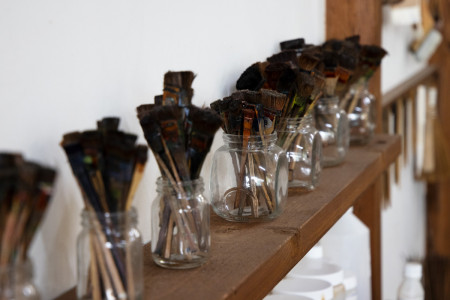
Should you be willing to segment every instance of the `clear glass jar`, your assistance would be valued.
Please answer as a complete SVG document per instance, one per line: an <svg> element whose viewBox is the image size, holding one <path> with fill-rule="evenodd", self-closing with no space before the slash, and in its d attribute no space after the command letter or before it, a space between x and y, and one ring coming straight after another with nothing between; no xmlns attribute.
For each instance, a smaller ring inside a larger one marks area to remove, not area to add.
<svg viewBox="0 0 450 300"><path fill-rule="evenodd" d="M276 145L277 133L263 136L249 136L247 140L240 135L223 134L224 145L215 152L212 165L210 186L212 206L216 214L229 221L248 222L270 220L279 216L287 199L288 185L288 162L286 152L280 147Z"/></svg>
<svg viewBox="0 0 450 300"><path fill-rule="evenodd" d="M349 128L347 115L344 110L340 109L338 105L339 103L339 98L336 96L332 97L326 97L319 99L315 108L315 115L316 127L320 134L322 139L323 153L323 166L326 167L336 166L343 162L348 151L349 143Z"/></svg>
<svg viewBox="0 0 450 300"><path fill-rule="evenodd" d="M143 247L141 235L137 227L137 214L135 209L131 208L128 212L100 213L84 210L82 214L82 230L78 237L77 244L77 262L78 272L77 295L78 299L142 299L143 287L142 277L143 257Z"/></svg>
<svg viewBox="0 0 450 300"><path fill-rule="evenodd" d="M348 98L349 98L346 109L348 116L350 132L350 143L363 145L368 143L373 138L375 127L375 116L376 118L375 97L369 91L367 82L353 86L349 92Z"/></svg>
<svg viewBox="0 0 450 300"><path fill-rule="evenodd" d="M281 125L282 129L278 131L278 135L277 144L287 152L289 163L289 187L298 187L307 190L312 190L318 186L322 165L322 143L320 135L314 124L314 119L312 115L301 118L291 118L283 119Z"/></svg>
<svg viewBox="0 0 450 300"><path fill-rule="evenodd" d="M33 283L33 268L31 263L28 259L27 261L20 262L10 265L0 266L0 299L9 300L36 300L40 299L37 289Z"/></svg>
<svg viewBox="0 0 450 300"><path fill-rule="evenodd" d="M203 195L204 189L203 179L201 178L191 181L186 181L174 186L166 179L160 177L157 181L157 190L158 194L152 205L152 211L151 215L152 225L151 249L154 262L160 266L167 268L178 269L186 269L200 266L207 261L209 255L210 245L210 208L209 203Z"/></svg>

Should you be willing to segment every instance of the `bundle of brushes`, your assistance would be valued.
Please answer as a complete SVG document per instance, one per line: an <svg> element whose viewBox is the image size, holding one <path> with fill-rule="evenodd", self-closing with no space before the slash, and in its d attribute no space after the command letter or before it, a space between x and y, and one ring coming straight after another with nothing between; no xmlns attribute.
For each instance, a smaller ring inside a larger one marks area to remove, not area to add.
<svg viewBox="0 0 450 300"><path fill-rule="evenodd" d="M387 53L384 49L378 46L374 45L363 45L365 44L359 46L359 59L351 79L349 82L349 87L353 87L354 91L353 93L347 92L341 100L340 108L343 108L348 114L353 113L362 92L366 87L369 81L377 70L381 64L382 59L384 58Z"/></svg>
<svg viewBox="0 0 450 300"><path fill-rule="evenodd" d="M133 278L133 269L130 250L126 247L118 245L120 237L116 233L121 226L127 226L128 218L114 217L122 215L130 210L135 192L142 177L147 159L148 148L144 145L136 145L137 136L118 130L120 119L115 117L107 117L97 122L97 129L80 132L76 131L65 134L61 143L83 196L85 210L90 216L89 221L93 229L89 236L90 252L89 274L85 278L88 282L80 283L88 288L81 297L97 299L129 297L129 299L134 298L134 286L138 286L137 278ZM122 221L126 224L115 224Z"/></svg>
<svg viewBox="0 0 450 300"><path fill-rule="evenodd" d="M193 89L190 87L194 78L194 73L190 71L167 72L164 77L164 86L163 95L155 97L155 104L144 104L137 107L137 115L145 137L155 157L163 179L167 182L176 195L165 194L160 204L161 216L157 240L152 240L152 254L159 259L166 260L178 255L185 255L187 260L193 259L200 250L198 244L204 232L201 216L189 211L190 204L188 200L192 195L194 191L193 181L199 179L202 166L211 147L216 132L220 127L222 122L218 114L209 108L200 108L192 104ZM180 236L188 237L186 241L178 241L184 243L185 249L180 250L181 246L173 246L177 232Z"/></svg>
<svg viewBox="0 0 450 300"><path fill-rule="evenodd" d="M319 56L315 54L315 48L311 45L306 46L303 39L299 39L280 43L283 51L272 56L262 63L255 63L244 71L238 80L236 85L237 89L246 89L257 90L264 88L276 91L285 95L287 99L282 108L276 130L278 134L277 144L288 152L294 148L300 141L302 137L298 130L304 125L306 117L311 115L314 110L315 105L323 93L326 81L324 74L324 64ZM295 166L295 162L291 162L289 166L290 170L291 175ZM299 119L303 120L299 123L294 121ZM296 128L291 128L294 122Z"/></svg>
<svg viewBox="0 0 450 300"><path fill-rule="evenodd" d="M34 235L44 215L46 208L49 203L54 180L56 174L54 170L29 161L25 161L20 154L12 153L0 153L0 225L1 227L0 232L1 236L0 243L0 266L2 267L24 262L27 258L26 255Z"/></svg>
<svg viewBox="0 0 450 300"><path fill-rule="evenodd" d="M236 212L236 216L240 217L249 212L245 209L249 207L253 218L258 218L261 212L270 214L276 211L277 203L274 189L269 187L266 179L276 172L270 158L267 153L268 140L273 133L274 135L287 99L285 95L268 89L262 89L258 91L243 90L235 92L230 96L223 99L214 101L211 106L223 119L222 128L226 134L231 135L234 144L239 144L242 152L230 153L237 185L215 196L221 199L228 194L233 194L233 208ZM251 144L255 139L262 144L265 149L262 153L255 150ZM258 177L262 180L254 180ZM219 199L211 199L216 202Z"/></svg>

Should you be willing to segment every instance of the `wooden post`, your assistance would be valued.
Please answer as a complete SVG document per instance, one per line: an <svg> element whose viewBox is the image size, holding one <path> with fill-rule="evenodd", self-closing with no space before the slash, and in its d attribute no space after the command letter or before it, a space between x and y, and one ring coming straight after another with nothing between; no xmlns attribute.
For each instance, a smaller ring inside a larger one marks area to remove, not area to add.
<svg viewBox="0 0 450 300"><path fill-rule="evenodd" d="M360 35L361 43L368 44L381 45L382 15L382 4L381 0L349 0L345 1L335 0L326 0L326 39L335 38L341 39L353 35ZM371 236L372 276L372 300L380 300L382 295L381 278L381 219L382 185L380 177L360 198L355 204L354 211L357 216L369 227ZM378 70L371 80L369 88L371 92L376 98L376 132L382 132L382 111L380 70Z"/></svg>

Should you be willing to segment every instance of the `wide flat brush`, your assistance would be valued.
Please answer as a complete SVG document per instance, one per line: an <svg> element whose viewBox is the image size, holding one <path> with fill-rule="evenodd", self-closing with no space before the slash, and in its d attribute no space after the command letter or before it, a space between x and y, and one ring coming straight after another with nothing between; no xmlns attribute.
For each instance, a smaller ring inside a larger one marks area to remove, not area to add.
<svg viewBox="0 0 450 300"><path fill-rule="evenodd" d="M254 63L243 72L238 79L236 85L236 89L239 90L251 90L256 91L260 89L264 84L265 83L265 79L262 73L261 74L261 69L259 63Z"/></svg>
<svg viewBox="0 0 450 300"><path fill-rule="evenodd" d="M188 144L187 151L189 162L190 175L191 179L196 179L200 176L200 172L204 161L211 147L215 134L222 124L222 121L219 115L211 109L203 109L197 108L191 110L190 118L193 124Z"/></svg>

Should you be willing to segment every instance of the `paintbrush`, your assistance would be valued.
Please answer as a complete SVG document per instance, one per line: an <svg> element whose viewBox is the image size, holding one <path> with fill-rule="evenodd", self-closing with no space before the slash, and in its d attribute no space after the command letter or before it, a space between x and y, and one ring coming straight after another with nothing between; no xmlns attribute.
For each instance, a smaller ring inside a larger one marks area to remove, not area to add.
<svg viewBox="0 0 450 300"><path fill-rule="evenodd" d="M265 83L265 79L263 73L261 63L258 62L253 64L249 67L241 74L236 83L236 89L239 90L251 90L256 91L260 89L264 84Z"/></svg>
<svg viewBox="0 0 450 300"><path fill-rule="evenodd" d="M303 38L298 38L296 39L288 40L280 42L279 44L282 51L287 50L294 50L298 53L300 53L305 46L306 46L305 41Z"/></svg>
<svg viewBox="0 0 450 300"><path fill-rule="evenodd" d="M97 129L69 133L64 135L61 145L65 151L74 175L83 195L85 210L95 213L91 223L99 225L101 229L91 236L90 242L92 251L91 272L91 277L96 274L96 278L90 278L95 285L96 295L99 291L100 286L111 286L112 292L117 295L127 293L127 250L115 248L107 249L101 246L106 243L115 244L115 237L110 234L112 226L122 226L118 224L105 222L104 214L123 212L131 208L130 190L134 194L136 184L141 176L147 159L146 151L147 147L136 145L137 135L123 132L118 129L120 120L116 117L108 117L97 121ZM99 268L100 272L93 266L94 262Z"/></svg>
<svg viewBox="0 0 450 300"><path fill-rule="evenodd" d="M25 161L19 153L0 153L0 265L3 266L23 263L26 259L27 251L49 201L51 189L55 176L55 171L51 169L29 161Z"/></svg>
<svg viewBox="0 0 450 300"><path fill-rule="evenodd" d="M185 106L190 105L192 100L193 94L192 83L196 75L191 71L168 71L164 76L164 84L162 105L170 105L175 104L179 106Z"/></svg>

